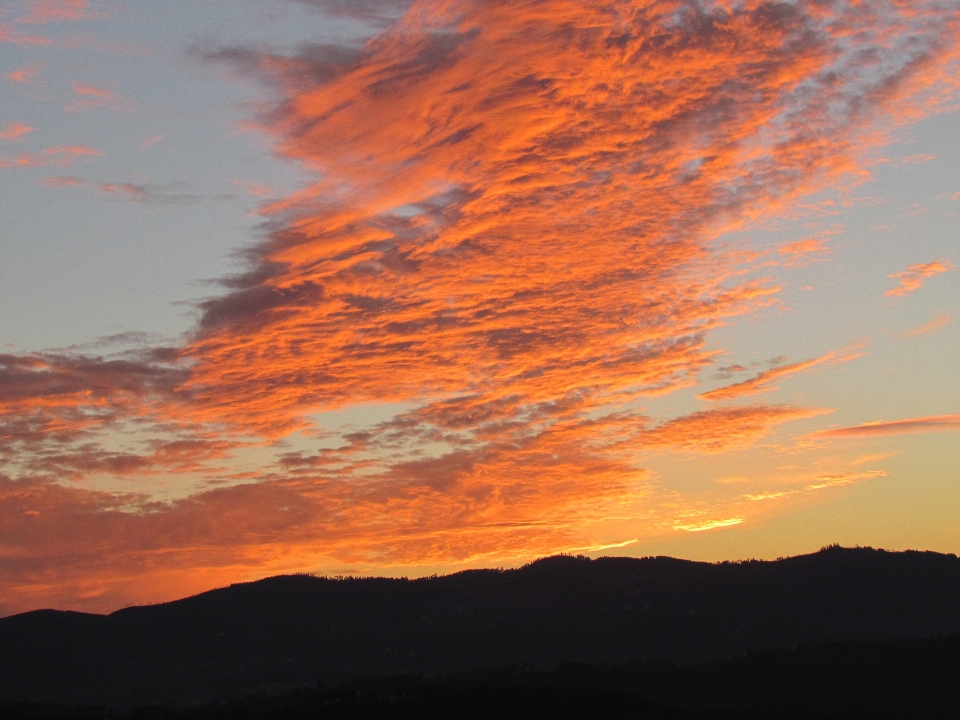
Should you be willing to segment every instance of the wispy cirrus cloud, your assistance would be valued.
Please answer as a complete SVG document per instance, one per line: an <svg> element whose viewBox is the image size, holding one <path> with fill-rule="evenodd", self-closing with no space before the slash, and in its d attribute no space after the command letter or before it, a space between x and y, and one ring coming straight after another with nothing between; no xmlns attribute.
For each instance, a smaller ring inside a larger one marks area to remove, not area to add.
<svg viewBox="0 0 960 720"><path fill-rule="evenodd" d="M96 187L102 193L114 196L127 201L148 204L191 204L200 202L205 199L204 196L183 192L174 192L156 185L150 184L122 183L97 183ZM217 196L218 200L230 196Z"/></svg>
<svg viewBox="0 0 960 720"><path fill-rule="evenodd" d="M832 237L842 234L843 230L842 226L833 226L833 227L779 246L776 251L780 258L779 263L787 267L804 267L814 262L822 261L828 258L833 252L827 241Z"/></svg>
<svg viewBox="0 0 960 720"><path fill-rule="evenodd" d="M748 395L776 390L770 384L778 378L787 377L820 365L848 362L863 356L864 353L853 350L830 352L818 358L787 364L780 364L770 369L759 373L753 377L741 382L717 388L699 395L700 399L713 401L728 400Z"/></svg>
<svg viewBox="0 0 960 720"><path fill-rule="evenodd" d="M674 529L692 532L699 532L738 525L744 523L744 518L740 517L733 517L733 518L710 520L705 520L693 522L682 522L674 525Z"/></svg>
<svg viewBox="0 0 960 720"><path fill-rule="evenodd" d="M644 438L647 445L654 446L664 445L680 449L693 449L705 452L723 452L733 448L740 448L748 446L768 433L771 427L795 420L812 417L829 412L823 409L768 405L738 406L702 411L671 420L647 432Z"/></svg>
<svg viewBox="0 0 960 720"><path fill-rule="evenodd" d="M17 23L28 24L42 24L60 22L99 19L103 17L102 13L92 10L89 0L31 0L28 5L28 14L17 18Z"/></svg>
<svg viewBox="0 0 960 720"><path fill-rule="evenodd" d="M867 14L854 2L719 6L707 3L467 2L455 4L314 3L322 10L367 21L379 29L366 43L304 47L289 53L257 46L209 49L204 57L267 81L279 101L257 119L281 155L315 173L315 183L260 209L270 220L263 241L245 250L244 272L220 281L220 293L199 303L197 324L178 346L107 358L67 353L6 357L0 367L4 516L5 598L91 597L88 607L103 607L148 587L154 599L253 574L317 567L455 566L614 544L646 534L718 528L748 519L746 512L696 508L666 479L645 473L644 458L657 452L718 453L749 447L781 424L816 416L824 410L774 404L722 407L657 419L640 409L647 398L694 386L715 355L706 345L710 330L774 301L776 279L746 279L743 256L710 243L720 229L834 182L852 168L879 112L926 113L941 93L957 92L954 65L939 62L956 44L958 18L939 4L879 2ZM342 429L322 418L363 406L394 405L388 418ZM726 400L764 389L775 379L827 361L825 355L727 388ZM164 495L151 478L179 480L180 496ZM42 570L46 591L30 580ZM204 573L184 580L183 567Z"/></svg>
<svg viewBox="0 0 960 720"><path fill-rule="evenodd" d="M935 333L951 324L954 321L952 315L945 313L937 313L931 320L903 334L903 337L918 337Z"/></svg>
<svg viewBox="0 0 960 720"><path fill-rule="evenodd" d="M36 181L38 186L58 189L72 187L93 187L101 193L124 201L145 204L172 205L177 204L194 204L210 199L220 200L231 199L232 195L203 196L187 192L178 192L175 188L165 187L149 183L109 182L93 182L73 176L54 176ZM81 152L87 148L75 148L75 155L95 154L90 152ZM61 160L58 164L64 164Z"/></svg>
<svg viewBox="0 0 960 720"><path fill-rule="evenodd" d="M43 152L47 155L77 157L100 157L105 156L104 151L94 147L79 145L62 145L46 148Z"/></svg>
<svg viewBox="0 0 960 720"><path fill-rule="evenodd" d="M69 22L104 18L104 14L92 9L88 0L32 0L26 4L12 5L4 10L3 19L0 23L0 43L4 42L21 45L44 46L52 46L57 44L53 38L42 35L33 34L32 27L54 23ZM33 73L25 69L14 73L27 72L25 80L19 80L11 73L10 78L18 82L27 81Z"/></svg>
<svg viewBox="0 0 960 720"><path fill-rule="evenodd" d="M847 485L866 480L888 476L885 471L877 470L855 473L844 473L833 475L826 475L818 477L815 482L803 486L805 490L817 490Z"/></svg>
<svg viewBox="0 0 960 720"><path fill-rule="evenodd" d="M105 107L126 112L131 112L136 109L135 103L129 99L111 90L90 84L77 83L72 86L76 99L69 105L64 107L64 112L72 112Z"/></svg>
<svg viewBox="0 0 960 720"><path fill-rule="evenodd" d="M900 280L900 285L885 292L887 297L901 297L909 294L921 288L926 280L939 274L954 270L955 266L947 260L943 259L926 263L910 265L906 270L888 275L889 278Z"/></svg>
<svg viewBox="0 0 960 720"><path fill-rule="evenodd" d="M960 415L940 415L892 421L876 421L854 426L824 430L813 433L808 436L813 438L834 439L893 435L960 430Z"/></svg>
<svg viewBox="0 0 960 720"><path fill-rule="evenodd" d="M43 67L43 63L34 63L14 70L7 74L7 78L13 82L22 83L31 83L36 76Z"/></svg>
<svg viewBox="0 0 960 720"><path fill-rule="evenodd" d="M53 40L47 37L31 34L23 34L10 23L0 22L0 43L9 43L18 45L45 46L54 45Z"/></svg>
<svg viewBox="0 0 960 720"><path fill-rule="evenodd" d="M7 125L6 129L0 130L0 140L10 141L17 140L27 135L32 132L34 128L23 123L17 122L12 122Z"/></svg>
<svg viewBox="0 0 960 720"><path fill-rule="evenodd" d="M81 178L70 176L53 176L51 177L43 178L37 181L37 185L41 187L58 188L86 186L87 181Z"/></svg>

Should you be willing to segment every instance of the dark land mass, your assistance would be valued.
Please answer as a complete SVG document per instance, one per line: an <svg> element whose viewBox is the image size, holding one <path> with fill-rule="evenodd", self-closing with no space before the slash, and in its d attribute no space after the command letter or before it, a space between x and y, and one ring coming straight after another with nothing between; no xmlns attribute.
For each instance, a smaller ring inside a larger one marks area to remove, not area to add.
<svg viewBox="0 0 960 720"><path fill-rule="evenodd" d="M960 718L960 636L838 643L791 649L764 650L721 661L689 665L661 662L633 662L620 665L565 663L548 672L515 667L431 676L403 676L355 681L332 688L318 685L178 708L152 706L129 709L0 702L0 715L8 720L319 720L477 719L518 720L560 719L645 720L935 720Z"/></svg>
<svg viewBox="0 0 960 720"><path fill-rule="evenodd" d="M766 562L707 564L663 558L547 558L517 570L468 572L419 580L322 578L293 575L242 584L162 605L126 608L106 616L45 610L0 619L0 697L6 717L81 717L81 705L113 707L170 706L181 710L135 711L137 717L450 717L959 717L960 638L943 636L960 633L960 559L953 555L830 547L811 555ZM23 705L30 702L70 705L65 708ZM582 705L594 714L575 714ZM543 716L550 706L564 710Z"/></svg>

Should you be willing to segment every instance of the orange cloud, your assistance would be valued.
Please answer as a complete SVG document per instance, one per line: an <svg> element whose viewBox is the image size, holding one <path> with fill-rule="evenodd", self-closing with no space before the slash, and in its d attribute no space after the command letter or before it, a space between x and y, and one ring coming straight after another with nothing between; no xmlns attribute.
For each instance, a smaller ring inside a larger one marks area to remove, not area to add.
<svg viewBox="0 0 960 720"><path fill-rule="evenodd" d="M260 185L234 178L230 179L234 186L244 190L248 195L256 197L265 198L273 194L274 190L272 186L268 185Z"/></svg>
<svg viewBox="0 0 960 720"><path fill-rule="evenodd" d="M21 138L33 131L33 127L17 122L13 122L8 124L5 130L0 131L0 140L5 140L9 141Z"/></svg>
<svg viewBox="0 0 960 720"><path fill-rule="evenodd" d="M674 529L692 532L698 532L742 524L745 518L735 517L721 520L708 520L689 523L681 523L674 525Z"/></svg>
<svg viewBox="0 0 960 720"><path fill-rule="evenodd" d="M81 186L87 183L86 181L80 178L69 176L54 176L37 181L37 185L42 187L61 188L66 187Z"/></svg>
<svg viewBox="0 0 960 720"><path fill-rule="evenodd" d="M938 274L953 270L955 266L947 260L939 260L926 263L911 265L904 271L888 275L889 278L900 279L900 286L886 291L885 295L889 297L897 297L904 296L920 288L924 284L925 280Z"/></svg>
<svg viewBox="0 0 960 720"><path fill-rule="evenodd" d="M769 384L777 378L791 375L825 363L837 363L846 362L863 356L863 353L845 353L839 351L829 353L818 358L800 362L777 366L769 370L761 372L752 378L741 382L715 389L699 395L700 399L715 401L733 399L742 396L775 390Z"/></svg>
<svg viewBox="0 0 960 720"><path fill-rule="evenodd" d="M0 22L0 43L5 42L14 44L40 46L48 46L53 44L53 40L47 37L32 35L22 35L17 32L7 23Z"/></svg>
<svg viewBox="0 0 960 720"><path fill-rule="evenodd" d="M104 151L84 146L58 146L45 149L42 155L29 152L22 153L13 158L6 158L0 155L0 168L16 167L25 168L31 168L44 167L52 164L62 167L70 167L77 157L105 156Z"/></svg>
<svg viewBox="0 0 960 720"><path fill-rule="evenodd" d="M952 316L946 313L940 313L928 322L910 331L904 333L903 337L916 337L934 333L952 323L953 319Z"/></svg>
<svg viewBox="0 0 960 720"><path fill-rule="evenodd" d="M51 163L51 159L47 157L34 154L34 153L27 152L20 154L13 158L6 158L0 154L0 168L8 168L12 167L29 168L42 167Z"/></svg>
<svg viewBox="0 0 960 720"><path fill-rule="evenodd" d="M866 437L960 430L960 415L941 415L894 421L876 421L856 426L826 430L813 433L808 437L831 439L854 437Z"/></svg>
<svg viewBox="0 0 960 720"><path fill-rule="evenodd" d="M73 85L73 92L80 97L70 105L63 108L67 112L74 112L82 110L104 107L108 107L128 112L135 110L135 104L130 100L110 90L89 84L78 83Z"/></svg>
<svg viewBox="0 0 960 720"><path fill-rule="evenodd" d="M843 228L835 226L830 229L819 232L814 235L781 245L777 251L781 257L780 264L789 267L805 267L811 263L825 259L832 253L832 248L826 243L829 237L842 234Z"/></svg>
<svg viewBox="0 0 960 720"><path fill-rule="evenodd" d="M638 410L647 397L694 386L714 356L705 339L713 328L774 301L776 280L746 280L744 256L710 243L721 230L856 170L855 155L880 112L908 113L927 106L906 95L913 87L956 90L956 75L930 84L915 74L940 65L956 43L958 18L937 3L886 6L863 14L851 3L742 4L726 11L666 0L634 6L566 0L514 4L469 0L455 5L422 2L359 46L307 48L290 57L233 47L210 56L269 81L281 100L261 121L280 153L315 174L315 183L260 209L270 217L270 234L244 254L249 264L198 307L201 319L180 344L107 359L68 353L0 357L0 511L4 524L2 594L12 608L55 600L101 609L140 593L167 598L227 580L298 569L445 567L516 560L565 549L614 545L626 538L721 527L746 518L744 512L700 506L642 468L643 457L654 452L716 453L748 447L780 424L825 412L779 405L720 407L665 420ZM712 395L733 398L764 389L774 379L841 356L834 354L777 369ZM385 415L344 428L328 417L388 405ZM99 188L120 197L148 197L151 187L104 183ZM111 91L77 86L85 101L114 102Z"/></svg>
<svg viewBox="0 0 960 720"><path fill-rule="evenodd" d="M812 417L830 411L819 409L761 405L733 407L696 412L690 415L669 421L643 435L645 445L653 446L666 445L671 447L700 450L706 452L723 452L730 449L746 447L765 435L771 427L785 422Z"/></svg>
<svg viewBox="0 0 960 720"><path fill-rule="evenodd" d="M103 157L105 153L99 149L86 146L81 146L75 145L73 146L56 146L45 149L44 153L48 155L63 155L72 157L91 156Z"/></svg>
<svg viewBox="0 0 960 720"><path fill-rule="evenodd" d="M55 22L76 21L96 18L101 16L90 11L88 0L32 0L29 4L29 14L18 19L17 23L32 24L41 24Z"/></svg>
<svg viewBox="0 0 960 720"><path fill-rule="evenodd" d="M39 63L35 63L10 72L7 76L8 79L14 82L25 83L31 82L38 72L42 69L43 65Z"/></svg>
<svg viewBox="0 0 960 720"><path fill-rule="evenodd" d="M858 473L845 473L834 475L827 475L818 477L816 481L803 487L806 490L815 490L846 485L864 480L887 476L886 472L877 470Z"/></svg>
<svg viewBox="0 0 960 720"><path fill-rule="evenodd" d="M828 250L821 239L807 238L783 245L778 249L778 253L782 255L801 255L815 253L821 253Z"/></svg>

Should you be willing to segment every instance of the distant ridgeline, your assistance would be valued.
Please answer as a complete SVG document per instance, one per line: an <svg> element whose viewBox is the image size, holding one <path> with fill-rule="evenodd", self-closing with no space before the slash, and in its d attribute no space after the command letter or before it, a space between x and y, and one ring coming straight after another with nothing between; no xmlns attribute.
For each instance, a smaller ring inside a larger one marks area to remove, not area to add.
<svg viewBox="0 0 960 720"><path fill-rule="evenodd" d="M960 559L953 555L831 547L814 554L770 562L708 564L664 558L614 558L550 557L512 571L477 570L426 579L333 579L289 575L233 586L162 605L126 608L106 616L45 610L0 619L0 701L30 701L127 707L146 704L178 706L300 687L331 686L372 678L403 675L480 677L476 672L521 667L528 678L556 678L562 663L621 664L655 661L694 663L716 662L764 649L948 635L960 632ZM753 657L721 664L755 674L762 665ZM844 650L787 653L792 657L842 657ZM621 689L650 683L631 673L613 684ZM954 663L960 643L948 638L935 647L951 652ZM927 652L917 643L904 645L907 653Z"/></svg>

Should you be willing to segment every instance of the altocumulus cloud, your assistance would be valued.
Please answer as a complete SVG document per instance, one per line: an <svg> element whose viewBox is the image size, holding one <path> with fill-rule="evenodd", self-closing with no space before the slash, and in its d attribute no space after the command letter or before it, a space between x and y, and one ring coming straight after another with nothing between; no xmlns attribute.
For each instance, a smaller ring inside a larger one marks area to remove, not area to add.
<svg viewBox="0 0 960 720"><path fill-rule="evenodd" d="M885 112L919 113L956 92L957 13L938 2L816 3L599 2L466 0L459 2L380 3L314 2L318 9L369 22L374 29L364 45L312 46L290 53L253 47L207 49L203 57L270 82L279 102L257 120L281 154L316 172L317 182L265 207L273 231L247 252L247 271L223 280L224 294L202 302L198 325L179 345L116 356L6 356L0 365L1 511L5 524L2 584L7 611L41 603L106 608L149 592L151 599L180 595L228 579L301 568L420 566L517 559L574 547L596 547L647 533L722 527L744 519L721 508L693 511L641 470L647 451L719 452L751 445L777 424L818 414L820 409L761 404L716 407L680 417L653 420L634 409L647 397L694 385L711 358L704 341L712 327L773 300L776 282L743 280L741 257L713 248L706 239L763 207L772 212L799 193L822 188L856 166L854 149L878 141L874 122ZM365 403L392 403L401 408L388 419L348 434L318 427L316 415ZM841 358L833 355L767 372L708 398L729 400L765 389L776 378ZM179 483L180 495L162 497L156 477Z"/></svg>

